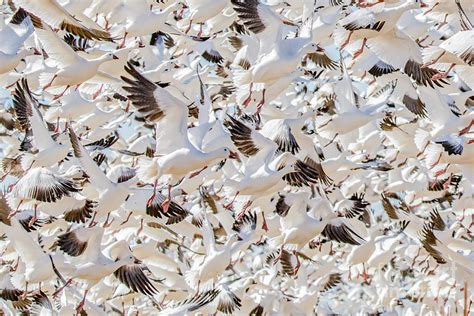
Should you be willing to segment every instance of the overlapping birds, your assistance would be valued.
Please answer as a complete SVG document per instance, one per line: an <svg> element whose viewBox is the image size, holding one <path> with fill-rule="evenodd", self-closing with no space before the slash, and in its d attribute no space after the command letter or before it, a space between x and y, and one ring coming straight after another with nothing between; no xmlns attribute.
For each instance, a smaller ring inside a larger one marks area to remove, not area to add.
<svg viewBox="0 0 474 316"><path fill-rule="evenodd" d="M0 8L0 136L2 192L0 196L0 307L2 314L83 315L212 315L350 315L467 315L474 312L473 220L474 216L474 3L470 0L117 0L7 0Z"/></svg>

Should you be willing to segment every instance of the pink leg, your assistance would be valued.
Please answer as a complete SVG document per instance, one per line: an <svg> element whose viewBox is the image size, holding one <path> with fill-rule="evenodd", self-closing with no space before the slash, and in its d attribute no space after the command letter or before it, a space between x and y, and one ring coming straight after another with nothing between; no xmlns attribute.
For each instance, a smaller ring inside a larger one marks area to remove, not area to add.
<svg viewBox="0 0 474 316"><path fill-rule="evenodd" d="M252 95L253 81L250 85L249 90L249 95L243 102L244 109L245 108L247 108L251 100Z"/></svg>
<svg viewBox="0 0 474 316"><path fill-rule="evenodd" d="M223 208L230 209L235 201L235 200L239 194L240 193L237 191L230 203L229 203L223 206L225 207Z"/></svg>
<svg viewBox="0 0 474 316"><path fill-rule="evenodd" d="M54 101L62 97L70 87L68 84L65 89L64 88L63 92L58 95L54 95L53 100Z"/></svg>
<svg viewBox="0 0 474 316"><path fill-rule="evenodd" d="M262 99L257 106L257 111L256 111L258 115L260 113L262 108L265 103L265 95L266 89L263 89L262 93L263 95L262 94Z"/></svg>
<svg viewBox="0 0 474 316"><path fill-rule="evenodd" d="M432 76L431 80L439 80L447 77L449 73L456 65L454 62L453 64L451 64L447 71L438 73Z"/></svg>
<svg viewBox="0 0 474 316"><path fill-rule="evenodd" d="M169 205L171 201L171 189L172 187L169 183L168 188L168 194L166 199L161 205L162 208L164 213L167 213L169 206Z"/></svg>
<svg viewBox="0 0 474 316"><path fill-rule="evenodd" d="M364 37L363 42L359 50L357 50L354 54L353 59L355 59L360 56L363 52L367 41L367 38L365 38Z"/></svg>
<svg viewBox="0 0 474 316"><path fill-rule="evenodd" d="M192 21L191 19L188 27L185 32L186 35L191 29L192 25Z"/></svg>
<svg viewBox="0 0 474 316"><path fill-rule="evenodd" d="M353 31L350 31L350 32L346 40L342 43L341 48L342 49L349 44L350 39L353 33Z"/></svg>
<svg viewBox="0 0 474 316"><path fill-rule="evenodd" d="M156 188L158 179L155 179L153 189L153 193L149 199L148 199L146 204L148 207L151 206L152 203L156 195Z"/></svg>

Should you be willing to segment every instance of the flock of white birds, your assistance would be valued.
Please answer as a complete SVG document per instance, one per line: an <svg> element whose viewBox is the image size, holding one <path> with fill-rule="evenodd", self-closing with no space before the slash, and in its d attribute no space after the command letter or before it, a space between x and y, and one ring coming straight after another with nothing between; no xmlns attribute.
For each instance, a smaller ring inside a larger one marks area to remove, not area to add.
<svg viewBox="0 0 474 316"><path fill-rule="evenodd" d="M85 315L193 315L469 315L474 313L474 243L474 1L470 0L89 0L7 0L0 7L0 172L2 189L0 195L0 314Z"/></svg>

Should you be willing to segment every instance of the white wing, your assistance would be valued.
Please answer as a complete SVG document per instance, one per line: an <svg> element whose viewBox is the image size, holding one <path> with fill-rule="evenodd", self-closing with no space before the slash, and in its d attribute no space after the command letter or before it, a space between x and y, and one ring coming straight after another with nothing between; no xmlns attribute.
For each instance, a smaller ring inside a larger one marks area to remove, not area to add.
<svg viewBox="0 0 474 316"><path fill-rule="evenodd" d="M46 255L40 247L29 234L25 230L21 225L16 218L13 217L11 220L11 227L0 222L0 227L3 231L8 237L8 238L13 244L16 251L24 263L27 265L43 260ZM50 260L46 258L49 261Z"/></svg>
<svg viewBox="0 0 474 316"><path fill-rule="evenodd" d="M71 143L73 148L74 154L79 160L86 173L90 178L90 180L95 187L100 191L105 190L113 186L112 182L108 179L104 173L99 167L92 159L89 154L84 148L81 144L78 138L74 132L72 128L69 128L69 132Z"/></svg>
<svg viewBox="0 0 474 316"><path fill-rule="evenodd" d="M54 33L47 25L42 29L36 29L36 33L43 47L47 53L50 58L54 59L59 67L63 67L74 64L75 64L85 60L75 53L73 49L69 46Z"/></svg>

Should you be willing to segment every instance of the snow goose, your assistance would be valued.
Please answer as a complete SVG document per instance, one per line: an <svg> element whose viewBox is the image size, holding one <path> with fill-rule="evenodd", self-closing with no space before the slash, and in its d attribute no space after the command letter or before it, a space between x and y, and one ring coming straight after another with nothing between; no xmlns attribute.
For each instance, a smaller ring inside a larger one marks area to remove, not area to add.
<svg viewBox="0 0 474 316"><path fill-rule="evenodd" d="M274 11L281 5L268 5L263 3L258 0L245 1L239 0L232 0L232 5L238 16L248 30L255 34L259 42L259 54L269 53L274 45L276 41L280 41L281 30L285 24L288 25L295 25L290 21L282 17Z"/></svg>
<svg viewBox="0 0 474 316"><path fill-rule="evenodd" d="M376 238L384 233L378 229L375 226L370 234L370 239L364 244L357 247L354 247L350 253L347 258L347 262L350 264L349 269L349 280L351 277L351 269L353 265L363 264L363 271L362 276L364 283L368 277L365 264L374 252L375 248Z"/></svg>
<svg viewBox="0 0 474 316"><path fill-rule="evenodd" d="M459 32L450 37L438 45L426 48L423 51L425 63L425 66L429 66L435 64L449 64L449 68L445 71L436 75L433 79L439 79L447 77L449 72L454 69L468 86L472 89L474 86L474 79L472 75L472 66L474 63L474 50L472 43L474 40L474 30L468 30Z"/></svg>
<svg viewBox="0 0 474 316"><path fill-rule="evenodd" d="M191 28L193 23L200 23L200 30L197 36L201 37L203 29L203 24L208 20L214 17L224 10L228 4L228 1L224 0L219 0L215 1L209 0L200 1L196 0L185 0L189 11L187 17L181 22L184 26L189 19L189 25L185 32L185 34L189 32Z"/></svg>
<svg viewBox="0 0 474 316"><path fill-rule="evenodd" d="M221 249L217 249L214 237L212 234L212 229L206 217L203 223L203 240L206 250L206 256L200 261L196 260L194 264L189 271L186 272L186 279L193 288L197 288L197 292L199 292L201 282L205 286L209 280L212 280L225 270L226 267L230 264L232 256L232 247L238 240L238 235L236 234L231 235Z"/></svg>
<svg viewBox="0 0 474 316"><path fill-rule="evenodd" d="M165 146L172 149L164 152L164 156L159 149L158 152L159 156L154 158L148 165L139 169L139 175L145 176L145 180L154 179L155 187L160 176L167 175L172 176L168 183L168 197L163 203L163 208L165 213L169 207L171 187L191 172L196 172L190 175L192 177L196 175L208 166L227 158L235 157L235 155L228 147L222 147L210 152L203 152L197 148L189 141L186 122L188 109L182 102L174 97L167 91L144 77L129 63L126 70L135 80L124 77L121 78L129 85L123 88L130 93L129 97L133 104L144 116L149 122L157 122L157 128L164 126L172 127L168 124L173 124L174 127L167 133L163 133L157 140L157 146L160 146L161 140L165 140ZM153 194L149 201L153 200L154 196ZM172 130L177 134L172 134Z"/></svg>
<svg viewBox="0 0 474 316"><path fill-rule="evenodd" d="M35 240L25 231L20 223L14 218L11 219L11 227L0 222L0 229L6 234L13 245L16 251L20 256L20 260L22 260L26 266L25 271L24 279L26 283L24 292L23 293L25 297L28 292L28 284L38 284L38 292L41 291L41 283L50 281L51 279L56 277L55 268L53 265L57 265L57 268L68 268L61 260L64 260L57 255L53 256L45 253Z"/></svg>
<svg viewBox="0 0 474 316"><path fill-rule="evenodd" d="M81 57L75 52L53 32L49 26L43 24L43 28L36 28L36 33L48 56L54 60L55 65L59 68L57 72L53 73L42 73L40 76L40 83L44 89L57 86L66 86L64 92L54 97L56 99L62 96L70 86L78 86L90 79L99 73L99 66L103 63L117 58L113 53L108 52L97 58L90 60L85 59Z"/></svg>
<svg viewBox="0 0 474 316"><path fill-rule="evenodd" d="M81 190L74 181L72 181L64 177L60 176L45 168L40 167L31 169L15 184L12 191L8 196L10 206L15 210L14 213L18 212L18 208L25 202L30 202L34 203L34 215L28 225L33 225L37 218L37 205L43 202L55 202L65 196L69 196L73 193L78 192Z"/></svg>
<svg viewBox="0 0 474 316"><path fill-rule="evenodd" d="M22 127L25 132L32 131L35 146L38 151L36 154L25 154L22 159L22 166L26 171L33 167L49 167L57 164L66 156L69 150L68 146L58 143L52 139L48 131L44 125L42 116L38 109L38 103L29 89L27 80L22 78L21 83L18 83L14 93L14 97L13 101L16 114L18 119L21 123Z"/></svg>
<svg viewBox="0 0 474 316"><path fill-rule="evenodd" d="M127 36L145 36L157 31L158 30L165 33L176 32L167 22L171 12L177 8L177 6L181 3L177 2L172 3L159 13L155 13L150 10L147 4L138 1L134 1L133 6L130 6L130 10L127 14L127 20L124 28L124 32L121 47L124 46Z"/></svg>
<svg viewBox="0 0 474 316"><path fill-rule="evenodd" d="M340 42L340 47L343 48L349 44L351 40L356 41L362 39L363 41L360 49L355 52L354 57L355 58L362 54L367 40L371 38L392 30L395 26L400 17L404 14L406 10L414 8L417 6L417 0L412 0L408 1L400 1L397 6L379 8L379 6L356 10L344 18L339 21L339 23L344 29L349 31L349 34L345 40Z"/></svg>
<svg viewBox="0 0 474 316"><path fill-rule="evenodd" d="M79 279L85 282L87 286L82 300L76 308L77 312L80 312L84 306L87 294L92 287L98 283L105 277L113 273L116 277L128 287L134 291L152 296L156 293L156 289L144 273L144 267L137 263L129 248L128 244L123 241L118 241L108 246L105 250L109 252L111 259L105 256L101 245L103 233L103 228L97 227L90 228L79 228L61 235L58 238L58 245L60 249L72 257L77 257L75 269L72 273L72 278L67 281L63 287L58 290L56 294L71 283L73 279Z"/></svg>
<svg viewBox="0 0 474 316"><path fill-rule="evenodd" d="M280 256L286 244L295 244L298 250L304 246L312 239L321 234L329 239L354 245L360 245L365 240L360 236L351 228L352 226L347 220L342 217L337 217L335 213L329 216L325 216L321 221L308 215L306 211L306 207L300 207L302 202L308 194L303 192L298 195L302 195L303 199L297 198L293 203L297 207L288 206L285 197L281 198L277 210L282 218L284 224L281 228L282 232L281 236L276 237L271 241L276 245L280 244ZM299 259L295 271L297 272L300 265Z"/></svg>
<svg viewBox="0 0 474 316"><path fill-rule="evenodd" d="M74 155L79 161L83 169L89 177L88 179L99 193L97 204L91 224L92 226L96 217L99 218L116 210L124 203L129 193L131 183L136 183L136 178L134 177L126 181L118 183L112 182L95 163L81 144L78 138L71 127L69 127L69 135L73 149ZM104 225L108 224L107 221Z"/></svg>
<svg viewBox="0 0 474 316"><path fill-rule="evenodd" d="M21 7L30 13L40 18L53 27L61 29L69 32L84 38L98 40L111 40L110 34L106 31L101 29L98 25L84 15L80 16L80 20L73 16L62 6L55 0L43 0L32 2L24 0L14 0L14 4Z"/></svg>
<svg viewBox="0 0 474 316"><path fill-rule="evenodd" d="M317 51L319 47L317 44L310 42L310 38L293 38L291 39L277 40L270 52L266 54L261 54L256 64L247 69L236 69L234 76L234 81L237 86L245 84L258 83L271 84L277 81L283 76L287 76L293 72L306 54ZM265 91L263 91L263 97L261 103L257 108L261 107L265 101ZM275 63L279 65L279 67L274 67ZM244 107L248 102L244 101ZM252 88L250 84L250 93Z"/></svg>
<svg viewBox="0 0 474 316"><path fill-rule="evenodd" d="M33 55L40 55L39 51L34 47L22 49L24 43L33 32L33 29L30 21L26 19L22 22L20 26L14 24L15 15L11 21L0 29L0 34L2 41L0 44L0 74L8 73L16 67L25 57Z"/></svg>

